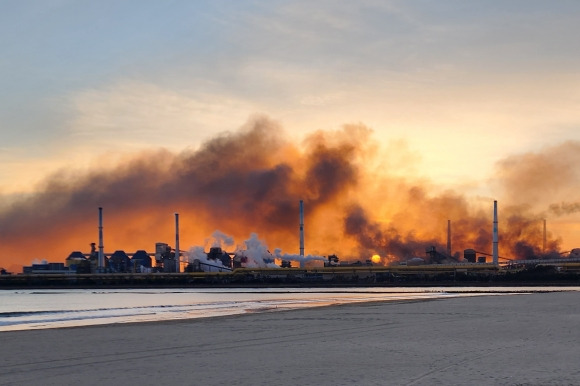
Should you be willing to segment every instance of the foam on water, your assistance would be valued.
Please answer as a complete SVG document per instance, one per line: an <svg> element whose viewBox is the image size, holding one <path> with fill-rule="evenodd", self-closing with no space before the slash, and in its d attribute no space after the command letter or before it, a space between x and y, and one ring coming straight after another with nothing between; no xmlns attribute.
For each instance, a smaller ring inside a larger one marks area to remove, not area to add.
<svg viewBox="0 0 580 386"><path fill-rule="evenodd" d="M490 294L547 291L580 290L578 287L551 288L453 288L359 288L337 289L333 288L267 289L163 289L145 290L141 289L109 290L0 290L0 331L69 327L103 324L170 320L242 314L249 312L264 312L360 302L429 299L454 296L469 296Z"/></svg>

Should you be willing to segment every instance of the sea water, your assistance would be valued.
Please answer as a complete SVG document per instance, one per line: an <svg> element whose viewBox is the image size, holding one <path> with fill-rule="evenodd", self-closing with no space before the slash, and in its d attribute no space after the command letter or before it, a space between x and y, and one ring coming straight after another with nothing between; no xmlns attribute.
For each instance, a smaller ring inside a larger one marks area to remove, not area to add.
<svg viewBox="0 0 580 386"><path fill-rule="evenodd" d="M143 322L196 318L293 309L361 302L383 301L426 300L446 297L548 291L580 291L580 287L551 287L545 288L531 287L505 288L501 287L489 288L444 288L433 287L429 288L270 288L242 289L237 288L219 289L109 289L27 290L0 290L0 331L69 327L116 323Z"/></svg>

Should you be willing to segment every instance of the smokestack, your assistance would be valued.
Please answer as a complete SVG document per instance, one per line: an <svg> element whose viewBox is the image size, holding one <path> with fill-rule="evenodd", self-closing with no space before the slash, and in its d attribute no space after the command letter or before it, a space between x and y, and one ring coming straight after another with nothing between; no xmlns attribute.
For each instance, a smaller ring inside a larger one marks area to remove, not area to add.
<svg viewBox="0 0 580 386"><path fill-rule="evenodd" d="M180 273L180 256L179 235L179 215L176 211L175 216L175 256L176 272Z"/></svg>
<svg viewBox="0 0 580 386"><path fill-rule="evenodd" d="M497 200L494 200L494 210L493 231L493 251L492 249L493 263L494 265L498 265L498 257L499 259L498 252L498 221L497 204Z"/></svg>
<svg viewBox="0 0 580 386"><path fill-rule="evenodd" d="M543 248L542 252L545 253L546 251L546 243L547 239L546 226L546 219L543 219Z"/></svg>
<svg viewBox="0 0 580 386"><path fill-rule="evenodd" d="M451 256L451 222L452 221L448 220L448 224L447 239L447 252L448 256Z"/></svg>
<svg viewBox="0 0 580 386"><path fill-rule="evenodd" d="M99 247L98 258L98 272L103 272L104 270L105 265L104 260L104 255L103 234L103 216L102 212L104 208L100 207L98 208L99 214L99 244L98 249Z"/></svg>
<svg viewBox="0 0 580 386"><path fill-rule="evenodd" d="M303 200L300 200L300 223L299 227L300 243L300 256L304 256L304 215Z"/></svg>

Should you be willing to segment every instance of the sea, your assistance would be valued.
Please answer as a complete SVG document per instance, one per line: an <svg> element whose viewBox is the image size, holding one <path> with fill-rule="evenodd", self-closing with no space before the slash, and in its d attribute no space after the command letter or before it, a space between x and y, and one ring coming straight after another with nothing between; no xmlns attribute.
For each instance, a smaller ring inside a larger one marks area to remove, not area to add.
<svg viewBox="0 0 580 386"><path fill-rule="evenodd" d="M149 322L222 316L261 312L268 312L353 303L425 300L464 296L507 295L554 291L580 291L580 287L459 287L396 288L357 287L357 288L223 288L202 289L192 288L174 289L126 289L0 290L0 331L9 331L72 327L120 323Z"/></svg>

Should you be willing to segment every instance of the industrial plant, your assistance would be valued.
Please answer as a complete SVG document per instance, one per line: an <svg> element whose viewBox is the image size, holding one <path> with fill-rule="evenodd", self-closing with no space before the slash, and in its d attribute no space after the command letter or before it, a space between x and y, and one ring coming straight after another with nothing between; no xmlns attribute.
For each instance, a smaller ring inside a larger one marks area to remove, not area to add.
<svg viewBox="0 0 580 386"><path fill-rule="evenodd" d="M335 254L324 256L305 255L304 236L304 205L302 199L299 204L299 255L282 254L277 250L273 253L263 248L255 236L246 243L246 248L228 252L220 246L211 246L207 252L199 246L186 251L180 249L179 214L175 212L175 240L174 247L165 242L156 242L154 254L143 250L128 253L122 250L105 253L103 229L103 208L98 208L98 244L90 243L90 252L72 251L64 262L40 262L24 267L22 274L11 274L3 270L0 276L0 286L55 285L59 286L124 285L217 285L274 283L289 284L334 284L397 285L439 282L479 283L524 280L530 277L553 280L566 280L576 283L580 280L580 249L569 250L568 257L544 259L513 260L499 256L498 203L494 200L493 213L491 254L469 248L463 251L463 257L452 255L451 240L451 220L447 224L447 249L443 250L433 246L426 247L425 256L412 256L385 264L371 259L343 261Z"/></svg>

